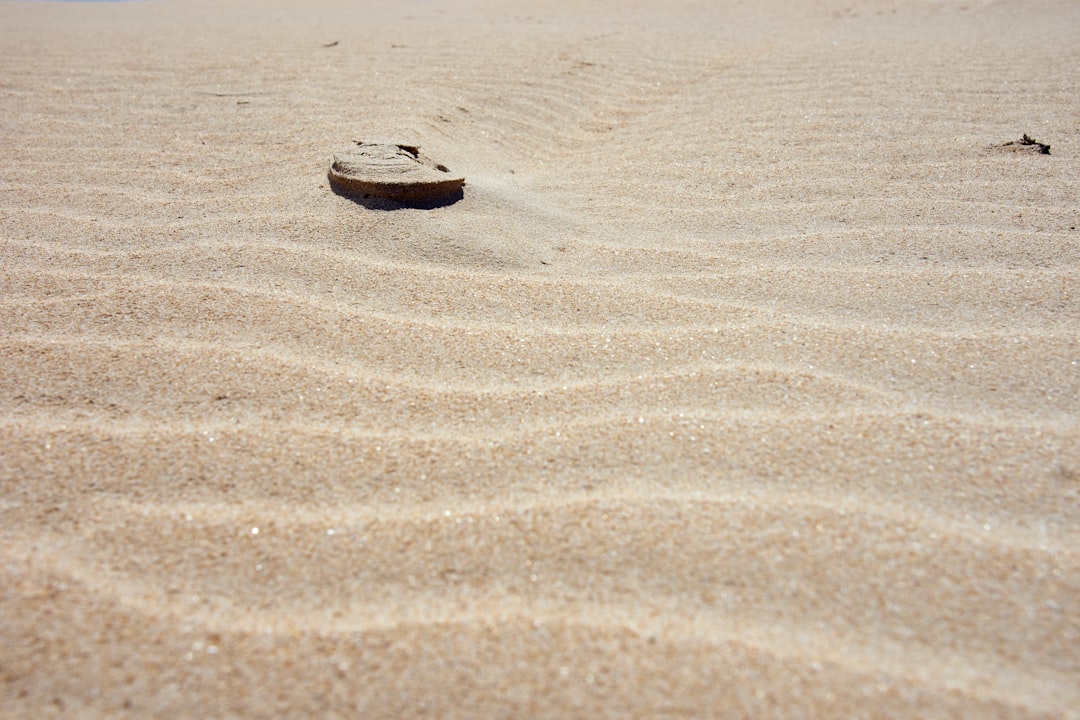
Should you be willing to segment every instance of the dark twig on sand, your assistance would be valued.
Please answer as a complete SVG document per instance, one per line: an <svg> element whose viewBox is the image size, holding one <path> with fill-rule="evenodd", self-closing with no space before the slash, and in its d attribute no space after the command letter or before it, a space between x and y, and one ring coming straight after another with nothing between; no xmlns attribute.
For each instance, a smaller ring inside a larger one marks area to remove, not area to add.
<svg viewBox="0 0 1080 720"><path fill-rule="evenodd" d="M1039 142L1025 133L1020 140L1007 142L1001 147L1017 150L1027 150L1035 152L1039 154L1050 154L1050 145Z"/></svg>

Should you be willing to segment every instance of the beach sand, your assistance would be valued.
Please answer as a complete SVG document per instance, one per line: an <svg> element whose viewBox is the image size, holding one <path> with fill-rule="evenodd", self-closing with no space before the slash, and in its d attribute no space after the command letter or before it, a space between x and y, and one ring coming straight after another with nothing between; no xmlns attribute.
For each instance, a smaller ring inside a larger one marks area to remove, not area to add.
<svg viewBox="0 0 1080 720"><path fill-rule="evenodd" d="M166 0L141 3L0 2L0 717L833 717L1080 718L1080 5L1074 2L581 0L403 2ZM387 209L333 194L326 178L333 153L374 135L412 143L466 179L463 198L440 207ZM1049 155L1001 147L1026 133L1052 147Z"/></svg>

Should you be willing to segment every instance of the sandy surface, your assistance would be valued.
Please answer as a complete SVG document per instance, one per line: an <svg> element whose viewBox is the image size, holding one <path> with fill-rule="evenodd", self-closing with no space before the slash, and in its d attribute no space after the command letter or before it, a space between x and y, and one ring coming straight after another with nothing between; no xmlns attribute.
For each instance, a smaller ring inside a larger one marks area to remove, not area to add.
<svg viewBox="0 0 1080 720"><path fill-rule="evenodd" d="M1075 2L716 2L710 1L160 2L0 4L0 717L1080 717L1080 5ZM326 175L332 153L369 134L409 141L468 179L461 201L433 209L377 210L331 193ZM1053 147L1049 157L994 148L1027 133Z"/></svg>

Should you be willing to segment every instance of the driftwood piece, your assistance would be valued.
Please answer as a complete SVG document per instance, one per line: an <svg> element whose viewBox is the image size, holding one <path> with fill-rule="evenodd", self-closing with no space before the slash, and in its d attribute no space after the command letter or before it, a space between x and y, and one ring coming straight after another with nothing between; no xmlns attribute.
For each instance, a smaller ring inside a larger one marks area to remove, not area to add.
<svg viewBox="0 0 1080 720"><path fill-rule="evenodd" d="M335 154L328 175L332 187L337 193L355 196L373 196L405 203L427 202L441 199L460 191L466 178L450 172L444 165L435 162L421 153L418 146L385 141L356 140L355 146Z"/></svg>

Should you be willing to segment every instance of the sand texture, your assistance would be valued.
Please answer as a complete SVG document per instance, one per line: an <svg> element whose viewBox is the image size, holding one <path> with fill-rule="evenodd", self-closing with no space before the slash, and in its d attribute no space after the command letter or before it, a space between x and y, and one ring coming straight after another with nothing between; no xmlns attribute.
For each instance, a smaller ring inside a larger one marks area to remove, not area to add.
<svg viewBox="0 0 1080 720"><path fill-rule="evenodd" d="M1080 718L1080 16L1080 3L1065 1L448 0L436 2L163 0L133 3L0 2L0 718L393 718L434 717ZM326 177L333 153L367 136L411 142L467 180L459 200L424 209L365 203L332 192ZM1002 147L1026 135L1052 147L1050 155Z"/></svg>

